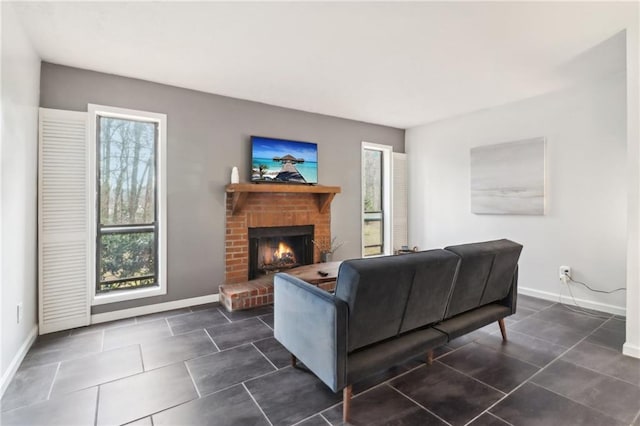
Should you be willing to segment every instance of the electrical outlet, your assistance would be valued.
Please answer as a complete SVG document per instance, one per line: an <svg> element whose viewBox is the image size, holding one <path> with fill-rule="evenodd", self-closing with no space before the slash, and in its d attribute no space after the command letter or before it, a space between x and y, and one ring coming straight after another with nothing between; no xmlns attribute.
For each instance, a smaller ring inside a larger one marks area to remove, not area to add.
<svg viewBox="0 0 640 426"><path fill-rule="evenodd" d="M571 274L571 267L569 266L560 266L559 269L559 279L564 282L566 283L569 278Z"/></svg>
<svg viewBox="0 0 640 426"><path fill-rule="evenodd" d="M22 322L23 318L23 305L24 304L20 303L18 304L17 305L17 312L16 310L17 316L17 324L19 324Z"/></svg>

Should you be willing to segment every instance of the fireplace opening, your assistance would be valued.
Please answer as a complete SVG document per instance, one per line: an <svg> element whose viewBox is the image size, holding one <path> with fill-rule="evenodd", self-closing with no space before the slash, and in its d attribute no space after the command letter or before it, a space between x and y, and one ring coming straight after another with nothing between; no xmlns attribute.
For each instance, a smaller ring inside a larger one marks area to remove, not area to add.
<svg viewBox="0 0 640 426"><path fill-rule="evenodd" d="M249 245L249 279L254 279L264 275L284 271L295 267L313 263L313 249L312 240L314 233L314 225L306 225L304 226L272 227L252 228L248 229Z"/></svg>

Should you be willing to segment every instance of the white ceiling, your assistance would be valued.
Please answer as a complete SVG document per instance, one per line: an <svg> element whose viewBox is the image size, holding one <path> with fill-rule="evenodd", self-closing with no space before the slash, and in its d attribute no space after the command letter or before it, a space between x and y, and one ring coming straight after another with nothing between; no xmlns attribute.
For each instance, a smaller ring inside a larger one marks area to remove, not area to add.
<svg viewBox="0 0 640 426"><path fill-rule="evenodd" d="M27 2L14 5L32 42L44 61L141 79L285 107L404 128L545 93L568 83L567 63L632 24L637 3L418 2L404 3L361 2L355 3L261 2L257 3L167 2Z"/></svg>

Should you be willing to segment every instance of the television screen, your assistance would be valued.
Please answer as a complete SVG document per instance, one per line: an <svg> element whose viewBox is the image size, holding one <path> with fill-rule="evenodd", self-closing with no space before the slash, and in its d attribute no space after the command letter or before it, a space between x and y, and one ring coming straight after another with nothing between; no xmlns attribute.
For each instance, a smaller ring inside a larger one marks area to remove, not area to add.
<svg viewBox="0 0 640 426"><path fill-rule="evenodd" d="M317 147L315 143L252 136L252 161L251 182L258 182L287 183L317 184L318 180Z"/></svg>

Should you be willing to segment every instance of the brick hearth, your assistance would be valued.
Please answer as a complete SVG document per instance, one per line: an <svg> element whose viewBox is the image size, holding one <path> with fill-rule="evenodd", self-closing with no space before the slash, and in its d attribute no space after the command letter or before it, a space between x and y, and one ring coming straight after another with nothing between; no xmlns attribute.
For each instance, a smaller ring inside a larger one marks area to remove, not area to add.
<svg viewBox="0 0 640 426"><path fill-rule="evenodd" d="M302 192L300 187L296 187L290 192L278 192L284 185L272 185L273 192L247 192L242 195L242 201L238 203L238 197L228 189L226 203L225 272L225 284L220 286L220 301L230 310L243 309L273 303L272 277L248 281L249 267L249 246L248 229L255 227L314 225L314 240L331 240L331 227L330 198L328 203L319 196L317 186L308 193ZM318 248L314 247L314 263L320 262L320 254ZM341 192L338 187L333 193ZM260 186L261 190L269 185Z"/></svg>

